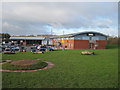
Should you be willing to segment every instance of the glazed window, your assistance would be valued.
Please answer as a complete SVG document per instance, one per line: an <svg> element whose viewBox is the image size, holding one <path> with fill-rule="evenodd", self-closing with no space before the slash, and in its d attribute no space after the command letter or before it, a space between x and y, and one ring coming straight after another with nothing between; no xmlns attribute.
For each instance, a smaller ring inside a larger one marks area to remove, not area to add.
<svg viewBox="0 0 120 90"><path fill-rule="evenodd" d="M93 34L88 34L89 36L93 36Z"/></svg>

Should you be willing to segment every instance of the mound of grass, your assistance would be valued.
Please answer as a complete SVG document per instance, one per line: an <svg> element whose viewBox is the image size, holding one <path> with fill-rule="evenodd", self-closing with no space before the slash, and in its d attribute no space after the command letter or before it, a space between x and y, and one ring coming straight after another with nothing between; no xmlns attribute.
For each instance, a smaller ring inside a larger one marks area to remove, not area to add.
<svg viewBox="0 0 120 90"><path fill-rule="evenodd" d="M31 70L40 69L46 67L48 64L45 62L43 62L39 61L38 63L30 65L14 65L9 63L11 62L8 62L2 65L3 70L4 69L11 70Z"/></svg>

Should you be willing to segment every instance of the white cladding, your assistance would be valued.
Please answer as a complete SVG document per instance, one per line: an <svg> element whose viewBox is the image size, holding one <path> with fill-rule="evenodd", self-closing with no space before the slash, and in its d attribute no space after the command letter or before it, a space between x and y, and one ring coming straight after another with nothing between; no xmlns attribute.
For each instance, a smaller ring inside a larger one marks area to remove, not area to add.
<svg viewBox="0 0 120 90"><path fill-rule="evenodd" d="M11 40L41 40L45 39L45 37L10 37Z"/></svg>
<svg viewBox="0 0 120 90"><path fill-rule="evenodd" d="M56 38L52 40L69 40L74 39L74 37L70 37L68 38Z"/></svg>
<svg viewBox="0 0 120 90"><path fill-rule="evenodd" d="M47 44L52 45L53 45L53 39L45 40L47 39L43 40L42 39L42 44L47 45Z"/></svg>
<svg viewBox="0 0 120 90"><path fill-rule="evenodd" d="M50 38L48 44L51 45L53 45L53 40L51 39Z"/></svg>
<svg viewBox="0 0 120 90"><path fill-rule="evenodd" d="M42 40L42 44L47 45L47 40Z"/></svg>

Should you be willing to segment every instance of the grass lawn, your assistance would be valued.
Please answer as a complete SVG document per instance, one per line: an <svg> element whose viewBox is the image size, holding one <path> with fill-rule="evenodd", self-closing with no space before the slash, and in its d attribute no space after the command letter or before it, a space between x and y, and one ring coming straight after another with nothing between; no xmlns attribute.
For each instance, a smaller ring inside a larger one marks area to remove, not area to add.
<svg viewBox="0 0 120 90"><path fill-rule="evenodd" d="M106 50L91 50L89 51L94 51L96 55L81 55L81 51L85 51L83 50L65 50L64 52L61 50L59 50L51 52L47 52L44 54L33 54L29 52L30 53L19 53L12 55L3 54L2 57L3 60L8 59L14 60L31 59L41 59L41 61L47 61L51 62L56 65L52 67L53 68L42 70L43 71L27 72L2 72L2 87L5 88L117 88L118 86L118 50L117 46L113 45L115 46L108 45Z"/></svg>

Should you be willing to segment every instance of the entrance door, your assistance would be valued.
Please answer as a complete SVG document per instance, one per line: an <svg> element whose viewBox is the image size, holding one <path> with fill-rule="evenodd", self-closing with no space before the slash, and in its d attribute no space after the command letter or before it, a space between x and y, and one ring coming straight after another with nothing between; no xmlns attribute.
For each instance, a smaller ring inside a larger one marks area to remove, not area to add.
<svg viewBox="0 0 120 90"><path fill-rule="evenodd" d="M92 43L89 43L89 47L91 50L92 46Z"/></svg>

